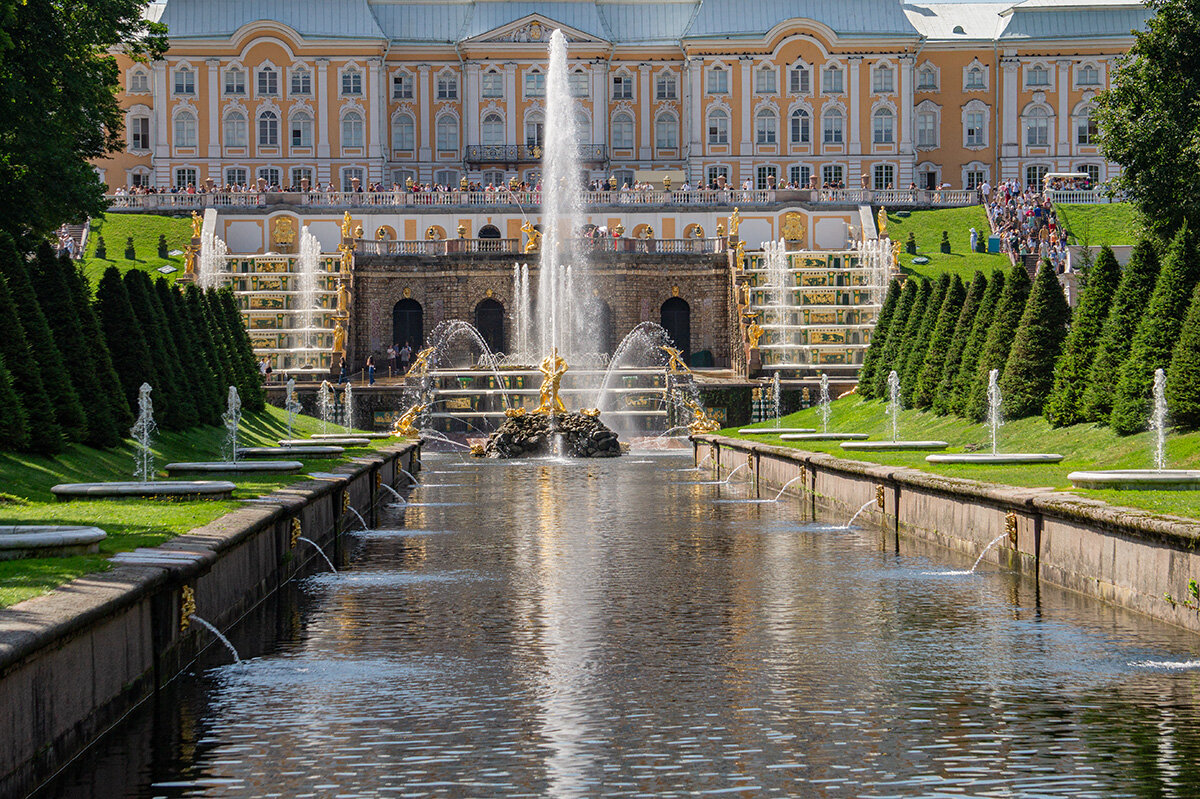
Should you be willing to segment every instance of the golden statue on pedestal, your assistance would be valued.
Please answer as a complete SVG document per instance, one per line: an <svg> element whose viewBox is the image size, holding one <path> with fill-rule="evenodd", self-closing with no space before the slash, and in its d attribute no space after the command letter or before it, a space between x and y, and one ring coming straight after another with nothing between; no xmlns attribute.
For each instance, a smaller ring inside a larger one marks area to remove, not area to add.
<svg viewBox="0 0 1200 799"><path fill-rule="evenodd" d="M736 244L735 255L735 266L738 272L744 271L745 265L745 260L744 241L738 239Z"/></svg>
<svg viewBox="0 0 1200 799"><path fill-rule="evenodd" d="M415 437L419 435L419 431L414 425L421 413L428 407L427 404L417 403L404 412L396 422L393 427L393 434L398 436L407 437Z"/></svg>
<svg viewBox="0 0 1200 799"><path fill-rule="evenodd" d="M333 335L333 353L345 353L345 348L346 330L341 319L336 319Z"/></svg>
<svg viewBox="0 0 1200 799"><path fill-rule="evenodd" d="M337 311L339 315L347 315L349 306L352 296L351 292L346 287L344 281L339 280L337 287Z"/></svg>
<svg viewBox="0 0 1200 799"><path fill-rule="evenodd" d="M883 238L887 236L887 213L885 208L881 207L877 215L877 225L878 229L877 234L878 238Z"/></svg>
<svg viewBox="0 0 1200 799"><path fill-rule="evenodd" d="M194 209L191 214L192 236L193 239L200 239L202 232L203 218Z"/></svg>
<svg viewBox="0 0 1200 799"><path fill-rule="evenodd" d="M735 207L732 213L728 218L729 224L728 232L730 240L739 239L739 231L741 220L739 209Z"/></svg>
<svg viewBox="0 0 1200 799"><path fill-rule="evenodd" d="M540 251L542 234L529 222L525 222L521 227L521 231L527 235L528 239L523 250L526 254Z"/></svg>
<svg viewBox="0 0 1200 799"><path fill-rule="evenodd" d="M702 406L690 398L685 396L682 400L684 405L693 415L693 420L688 426L689 432L693 434L709 433L721 429L721 423L708 414Z"/></svg>
<svg viewBox="0 0 1200 799"><path fill-rule="evenodd" d="M559 389L562 377L569 368L566 363L559 355L555 346L551 355L542 361L539 370L543 376L543 380L540 390L540 403L533 413L546 414L566 413L566 409L559 395Z"/></svg>
<svg viewBox="0 0 1200 799"><path fill-rule="evenodd" d="M685 373L690 374L690 370L682 358L682 352L677 348L666 346L662 346L659 348L668 355L669 359L667 366L667 371L673 374Z"/></svg>
<svg viewBox="0 0 1200 799"><path fill-rule="evenodd" d="M755 321L752 321L747 328L747 334L751 348L754 349L758 348L758 343L764 333L764 328Z"/></svg>
<svg viewBox="0 0 1200 799"><path fill-rule="evenodd" d="M341 226L341 237L343 241L351 240L355 237L353 233L354 229L353 222L349 211L345 211Z"/></svg>

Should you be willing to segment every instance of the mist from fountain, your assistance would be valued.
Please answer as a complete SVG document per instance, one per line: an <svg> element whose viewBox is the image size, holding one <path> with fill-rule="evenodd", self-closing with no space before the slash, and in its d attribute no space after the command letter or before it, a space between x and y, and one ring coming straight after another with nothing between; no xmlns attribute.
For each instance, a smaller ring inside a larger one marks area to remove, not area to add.
<svg viewBox="0 0 1200 799"><path fill-rule="evenodd" d="M235 386L229 386L227 398L227 409L222 417L226 431L225 451L227 455L226 460L235 465L238 461L238 433L242 416L240 396Z"/></svg>
<svg viewBox="0 0 1200 799"><path fill-rule="evenodd" d="M822 430L823 434L828 434L829 430L829 422L831 415L831 398L829 388L829 379L827 374L822 373L820 377L820 382L819 405L818 412L822 420Z"/></svg>
<svg viewBox="0 0 1200 799"><path fill-rule="evenodd" d="M217 288L222 284L222 277L226 272L227 258L229 254L229 249L225 242L215 234L215 229L208 228L202 231L201 236L200 252L197 259L197 273L196 278L198 286L203 289Z"/></svg>
<svg viewBox="0 0 1200 799"><path fill-rule="evenodd" d="M888 376L889 398L886 412L891 417L892 425L892 438L893 442L898 441L898 428L899 420L902 408L900 392L900 380L896 370L891 370Z"/></svg>
<svg viewBox="0 0 1200 799"><path fill-rule="evenodd" d="M781 392L781 377L779 371L775 371L772 380L772 397L774 420L774 427L779 428L781 424L782 411Z"/></svg>
<svg viewBox="0 0 1200 799"><path fill-rule="evenodd" d="M1003 423L1001 412L1002 397L998 382L999 369L992 369L989 373L989 381L987 394L988 400L988 410L987 417L991 440L991 451L993 455L998 454L998 432Z"/></svg>
<svg viewBox="0 0 1200 799"><path fill-rule="evenodd" d="M343 426L347 432L353 431L354 423L353 403L352 390L352 385L349 381L344 384L342 399L342 418Z"/></svg>
<svg viewBox="0 0 1200 799"><path fill-rule="evenodd" d="M290 439L294 438L293 428L296 416L303 409L297 398L295 378L289 378L286 384L286 394L284 408L287 414L287 438Z"/></svg>
<svg viewBox="0 0 1200 799"><path fill-rule="evenodd" d="M319 301L318 296L318 271L320 267L320 242L310 231L306 224L301 230L296 264L299 270L297 277L297 287L299 291L299 304L303 349L313 349L313 329Z"/></svg>
<svg viewBox="0 0 1200 799"><path fill-rule="evenodd" d="M327 381L322 381L318 389L317 402L318 410L321 421L323 434L327 434L333 411L333 406L332 385Z"/></svg>
<svg viewBox="0 0 1200 799"><path fill-rule="evenodd" d="M130 432L135 444L135 466L134 473L140 482L149 483L154 475L154 457L151 445L153 436L157 429L153 414L153 404L150 396L152 389L148 383L143 383L139 389L138 407L139 411L136 421Z"/></svg>
<svg viewBox="0 0 1200 799"><path fill-rule="evenodd" d="M1166 447L1166 437L1168 410L1165 395L1166 377L1163 369L1157 368L1154 374L1152 413L1150 419L1150 428L1154 435L1154 457L1155 469L1161 471L1167 468Z"/></svg>

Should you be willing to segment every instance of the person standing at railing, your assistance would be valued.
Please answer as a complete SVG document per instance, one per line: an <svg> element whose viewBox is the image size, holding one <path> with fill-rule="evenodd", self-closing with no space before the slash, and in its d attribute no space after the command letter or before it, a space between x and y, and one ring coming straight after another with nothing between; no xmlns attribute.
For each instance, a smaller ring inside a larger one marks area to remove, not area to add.
<svg viewBox="0 0 1200 799"><path fill-rule="evenodd" d="M368 381L368 385L374 385L375 381L375 369L376 369L373 356L368 356L366 362L366 369Z"/></svg>

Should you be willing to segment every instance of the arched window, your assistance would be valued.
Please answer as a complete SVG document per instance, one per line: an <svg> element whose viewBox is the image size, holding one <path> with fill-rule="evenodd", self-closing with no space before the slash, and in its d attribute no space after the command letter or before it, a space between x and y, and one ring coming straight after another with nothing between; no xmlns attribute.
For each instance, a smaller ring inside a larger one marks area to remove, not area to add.
<svg viewBox="0 0 1200 799"><path fill-rule="evenodd" d="M889 144L894 143L895 136L894 125L894 113L888 108L880 108L874 113L872 126L873 132L873 143L878 144Z"/></svg>
<svg viewBox="0 0 1200 799"><path fill-rule="evenodd" d="M362 116L357 112L348 112L341 120L342 148L362 148L364 144L364 129Z"/></svg>
<svg viewBox="0 0 1200 799"><path fill-rule="evenodd" d="M1080 112L1076 120L1077 142L1080 145L1091 146L1098 143L1098 127L1091 107L1085 107Z"/></svg>
<svg viewBox="0 0 1200 799"><path fill-rule="evenodd" d="M441 151L452 151L458 149L458 121L452 114L443 114L437 118L436 127L437 149Z"/></svg>
<svg viewBox="0 0 1200 799"><path fill-rule="evenodd" d="M423 320L423 308L417 300L410 298L404 298L395 304L393 310L393 342L400 347L407 344L414 353L422 348L424 343Z"/></svg>
<svg viewBox="0 0 1200 799"><path fill-rule="evenodd" d="M293 115L291 122L291 146L301 148L313 147L313 117L307 111L300 111Z"/></svg>
<svg viewBox="0 0 1200 799"><path fill-rule="evenodd" d="M757 70L755 74L755 91L759 94L775 94L777 85L777 70L772 65L764 65Z"/></svg>
<svg viewBox="0 0 1200 799"><path fill-rule="evenodd" d="M576 129L578 140L582 145L587 145L591 143L592 135L590 120L584 111L580 108L575 115Z"/></svg>
<svg viewBox="0 0 1200 799"><path fill-rule="evenodd" d="M986 86L984 78L984 70L979 67L971 67L967 73L966 90L984 90Z"/></svg>
<svg viewBox="0 0 1200 799"><path fill-rule="evenodd" d="M890 67L886 65L879 65L873 70L872 85L873 93L878 94L884 94L894 92L894 70Z"/></svg>
<svg viewBox="0 0 1200 799"><path fill-rule="evenodd" d="M392 150L413 150L415 139L415 123L413 117L407 114L400 114L393 119L392 140Z"/></svg>
<svg viewBox="0 0 1200 799"><path fill-rule="evenodd" d="M484 98L501 98L504 96L503 85L503 76L500 72L493 69L483 73L481 77L481 96Z"/></svg>
<svg viewBox="0 0 1200 799"><path fill-rule="evenodd" d="M621 112L613 116L612 125L612 147L615 149L633 149L634 130L632 118L626 113Z"/></svg>
<svg viewBox="0 0 1200 799"><path fill-rule="evenodd" d="M1041 107L1034 107L1026 114L1026 145L1031 146L1047 146L1049 139L1049 112Z"/></svg>
<svg viewBox="0 0 1200 799"><path fill-rule="evenodd" d="M306 96L311 94L311 74L308 69L301 67L296 67L291 71L290 78L290 95L295 96Z"/></svg>
<svg viewBox="0 0 1200 799"><path fill-rule="evenodd" d="M1077 75L1077 83L1081 86L1094 86L1099 85L1100 81L1099 72L1097 68L1090 64L1086 64L1079 68Z"/></svg>
<svg viewBox="0 0 1200 799"><path fill-rule="evenodd" d="M831 108L823 115L823 144L839 144L843 143L844 131L844 117L841 110L837 108Z"/></svg>
<svg viewBox="0 0 1200 799"><path fill-rule="evenodd" d="M131 93L147 93L150 91L149 84L149 76L145 70L140 69L130 72L129 87L128 91Z"/></svg>
<svg viewBox="0 0 1200 799"><path fill-rule="evenodd" d="M707 93L712 94L727 94L729 91L729 71L723 67L715 66L707 74Z"/></svg>
<svg viewBox="0 0 1200 799"><path fill-rule="evenodd" d="M1027 85L1033 87L1048 87L1050 84L1050 71L1043 66L1038 64L1030 68L1027 73Z"/></svg>
<svg viewBox="0 0 1200 799"><path fill-rule="evenodd" d="M655 133L656 147L663 149L673 149L678 147L678 124L674 115L669 113L662 113L655 119Z"/></svg>
<svg viewBox="0 0 1200 799"><path fill-rule="evenodd" d="M723 109L717 108L709 112L708 119L708 140L709 144L718 145L723 145L728 144L729 136L729 120L728 115Z"/></svg>
<svg viewBox="0 0 1200 799"><path fill-rule="evenodd" d="M937 74L935 69L931 66L926 65L918 71L917 90L929 91L937 89Z"/></svg>
<svg viewBox="0 0 1200 799"><path fill-rule="evenodd" d="M279 143L279 126L277 113L268 110L261 113L258 118L258 145L262 147L276 147Z"/></svg>
<svg viewBox="0 0 1200 799"><path fill-rule="evenodd" d="M486 145L502 145L505 141L505 129L503 117L496 113L490 113L484 116L481 126L481 144Z"/></svg>
<svg viewBox="0 0 1200 799"><path fill-rule="evenodd" d="M279 91L278 78L278 71L270 67L265 67L258 71L257 76L256 95L273 97L278 95Z"/></svg>
<svg viewBox="0 0 1200 799"><path fill-rule="evenodd" d="M778 120L774 110L766 107L757 111L755 124L756 138L756 143L762 145L772 145L777 143L777 134Z"/></svg>
<svg viewBox="0 0 1200 799"><path fill-rule="evenodd" d="M248 143L248 129L246 116L241 111L235 111L228 114L224 120L224 143L226 147L246 147Z"/></svg>
<svg viewBox="0 0 1200 799"><path fill-rule="evenodd" d="M803 144L807 144L811 142L810 116L807 110L801 108L793 111L790 117L790 140L793 145Z"/></svg>
<svg viewBox="0 0 1200 799"><path fill-rule="evenodd" d="M173 76L173 93L176 95L195 95L195 72L190 67L182 66L174 71Z"/></svg>
<svg viewBox="0 0 1200 799"><path fill-rule="evenodd" d="M241 96L246 94L246 73L241 69L235 67L225 71L224 82L224 94L230 96Z"/></svg>
<svg viewBox="0 0 1200 799"><path fill-rule="evenodd" d="M174 142L177 147L197 147L197 121L195 115L190 111L185 110L176 115L174 121Z"/></svg>

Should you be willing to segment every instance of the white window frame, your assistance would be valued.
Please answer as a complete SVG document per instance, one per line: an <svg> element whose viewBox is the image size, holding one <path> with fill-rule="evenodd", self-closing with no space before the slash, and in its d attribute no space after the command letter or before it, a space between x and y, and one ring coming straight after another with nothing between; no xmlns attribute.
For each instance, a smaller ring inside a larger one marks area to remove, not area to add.
<svg viewBox="0 0 1200 799"><path fill-rule="evenodd" d="M822 110L822 136L821 140L823 145L840 146L845 144L845 122L846 116L840 107L834 106Z"/></svg>
<svg viewBox="0 0 1200 799"><path fill-rule="evenodd" d="M1035 62L1025 66L1025 79L1024 84L1026 89L1040 91L1053 91L1054 85L1054 69L1042 62ZM1045 74L1045 82L1035 82L1034 78Z"/></svg>
<svg viewBox="0 0 1200 799"><path fill-rule="evenodd" d="M895 188L895 182L897 171L895 165L891 163L879 163L872 166L872 186L874 191L882 191L891 188Z"/></svg>
<svg viewBox="0 0 1200 799"><path fill-rule="evenodd" d="M632 74L625 72L618 72L612 76L612 99L616 100L633 99L635 95L634 80Z"/></svg>
<svg viewBox="0 0 1200 799"><path fill-rule="evenodd" d="M824 95L841 95L845 93L845 75L846 71L844 67L837 63L828 63L821 68L821 93Z"/></svg>
<svg viewBox="0 0 1200 799"><path fill-rule="evenodd" d="M659 101L666 100L674 100L678 99L678 83L677 76L669 70L661 70L655 77L655 99Z"/></svg>
<svg viewBox="0 0 1200 799"><path fill-rule="evenodd" d="M486 70L480 75L481 93L481 97L485 99L502 99L504 96L504 75L500 72L496 70ZM411 95L407 99L411 99Z"/></svg>
<svg viewBox="0 0 1200 799"><path fill-rule="evenodd" d="M890 63L877 63L871 69L871 93L875 95L889 95L895 93L897 71Z"/></svg>
<svg viewBox="0 0 1200 799"><path fill-rule="evenodd" d="M724 146L729 145L730 127L730 114L724 107L711 108L706 115L706 140L709 145Z"/></svg>
<svg viewBox="0 0 1200 799"><path fill-rule="evenodd" d="M261 109L255 116L256 126L256 135L255 140L258 148L279 148L279 113L273 108ZM271 125L272 120L274 122L273 131Z"/></svg>
<svg viewBox="0 0 1200 799"><path fill-rule="evenodd" d="M894 145L896 141L896 113L888 106L880 106L872 111L871 119L872 143L876 145Z"/></svg>
<svg viewBox="0 0 1200 799"><path fill-rule="evenodd" d="M351 149L360 150L365 148L365 123L363 114L359 110L351 108L343 113L339 122L340 142L342 149Z"/></svg>
<svg viewBox="0 0 1200 799"><path fill-rule="evenodd" d="M310 148L314 146L314 116L306 109L302 108L293 112L289 119L289 145L294 148Z"/></svg>
<svg viewBox="0 0 1200 799"><path fill-rule="evenodd" d="M988 105L978 100L973 100L964 105L962 112L962 139L965 149L978 150L983 149L989 146L990 130L990 109ZM979 132L977 141L972 141L970 120L973 114L982 114L982 124L978 127Z"/></svg>
<svg viewBox="0 0 1200 799"><path fill-rule="evenodd" d="M1041 105L1032 105L1026 109L1022 116L1023 135L1022 140L1026 147L1049 147L1053 139L1053 112Z"/></svg>
<svg viewBox="0 0 1200 799"><path fill-rule="evenodd" d="M962 77L963 89L964 92L974 92L987 91L990 85L990 71L989 67L981 62L977 58L963 67ZM971 80L973 70L978 70L981 82L977 85L972 83Z"/></svg>
<svg viewBox="0 0 1200 799"><path fill-rule="evenodd" d="M456 101L460 98L459 76L449 69L445 69L438 73L435 83L436 85L435 98L439 101Z"/></svg>
<svg viewBox="0 0 1200 799"><path fill-rule="evenodd" d="M673 112L665 111L659 113L655 119L655 143L657 149L670 150L678 149L679 143L679 126L678 119Z"/></svg>
<svg viewBox="0 0 1200 799"><path fill-rule="evenodd" d="M810 95L812 92L812 70L810 66L802 62L799 62L788 68L788 89L790 94L795 95Z"/></svg>
<svg viewBox="0 0 1200 799"><path fill-rule="evenodd" d="M255 97L267 97L274 98L280 95L279 79L281 74L279 69L268 63L261 66L255 71Z"/></svg>
<svg viewBox="0 0 1200 799"><path fill-rule="evenodd" d="M338 83L339 97L348 98L356 98L363 97L365 93L365 78L364 71L356 65L351 64L346 66L340 71Z"/></svg>
<svg viewBox="0 0 1200 799"><path fill-rule="evenodd" d="M523 79L524 96L527 98L540 98L545 97L546 91L546 74L542 70L535 68L525 73Z"/></svg>
<svg viewBox="0 0 1200 799"><path fill-rule="evenodd" d="M706 72L706 78L705 83L706 89L706 93L712 95L726 95L730 93L730 69L721 64L717 64L710 67Z"/></svg>
<svg viewBox="0 0 1200 799"><path fill-rule="evenodd" d="M224 147L241 149L249 147L249 127L247 114L240 108L232 108L225 115L222 121L222 142Z"/></svg>
<svg viewBox="0 0 1200 799"><path fill-rule="evenodd" d="M568 87L571 97L576 98L586 98L590 96L590 76L584 69L576 69L568 72Z"/></svg>
<svg viewBox="0 0 1200 799"><path fill-rule="evenodd" d="M126 125L127 150L131 152L140 153L150 152L152 148L151 123L151 116L149 110L139 110L129 115ZM139 143L138 138L144 139ZM139 131L138 128L145 128Z"/></svg>
<svg viewBox="0 0 1200 799"><path fill-rule="evenodd" d="M762 146L773 146L778 144L778 115L774 108L767 106L758 110L755 114L755 144Z"/></svg>
<svg viewBox="0 0 1200 799"><path fill-rule="evenodd" d="M307 97L312 95L313 72L306 67L301 65L293 67L289 72L288 80L289 92L289 97Z"/></svg>
<svg viewBox="0 0 1200 799"><path fill-rule="evenodd" d="M1075 74L1075 87L1082 89L1098 89L1102 87L1104 81L1104 77L1100 65L1095 62L1088 61L1077 65L1074 70ZM1090 72L1094 74L1095 80L1086 82L1084 80L1084 76Z"/></svg>
<svg viewBox="0 0 1200 799"><path fill-rule="evenodd" d="M773 64L764 64L754 69L754 93L762 95L773 95L778 93L778 68Z"/></svg>
<svg viewBox="0 0 1200 799"><path fill-rule="evenodd" d="M245 97L247 94L247 71L239 65L234 64L226 69L222 77L222 95L228 97Z"/></svg>
<svg viewBox="0 0 1200 799"><path fill-rule="evenodd" d="M938 91L940 86L940 73L937 67L933 64L929 62L925 62L917 69L915 79L915 91ZM930 80L923 80L928 76Z"/></svg>
<svg viewBox="0 0 1200 799"><path fill-rule="evenodd" d="M405 112L399 112L392 117L392 128L391 143L393 151L415 151L416 124L415 119L412 114Z"/></svg>
<svg viewBox="0 0 1200 799"><path fill-rule="evenodd" d="M443 113L438 116L435 123L435 140L437 152L457 152L460 148L460 127L458 118L452 113Z"/></svg>
<svg viewBox="0 0 1200 799"><path fill-rule="evenodd" d="M940 145L940 111L935 106L931 107L923 103L915 109L914 120L914 145L919 149L937 149Z"/></svg>
<svg viewBox="0 0 1200 799"><path fill-rule="evenodd" d="M197 71L187 63L183 63L176 66L172 71L172 96L196 97L196 79Z"/></svg>
<svg viewBox="0 0 1200 799"><path fill-rule="evenodd" d="M415 80L413 75L403 70L392 73L391 80L391 98L394 100L410 100L415 98Z"/></svg>
<svg viewBox="0 0 1200 799"><path fill-rule="evenodd" d="M172 144L178 148L198 148L198 117L193 109L184 107L174 114L172 122Z"/></svg>
<svg viewBox="0 0 1200 799"><path fill-rule="evenodd" d="M129 71L128 76L127 94L151 94L150 77L147 70L139 66Z"/></svg>
<svg viewBox="0 0 1200 799"><path fill-rule="evenodd" d="M613 149L620 150L630 150L634 148L635 134L635 126L632 114L626 111L622 110L613 114L611 122L611 141Z"/></svg>
<svg viewBox="0 0 1200 799"><path fill-rule="evenodd" d="M506 128L504 116L498 110L484 111L480 125L480 144L486 146L497 146L505 144L506 134ZM494 122L488 121L494 118ZM498 131L498 136L494 134Z"/></svg>
<svg viewBox="0 0 1200 799"><path fill-rule="evenodd" d="M806 146L812 144L812 113L807 107L798 107L791 110L788 117L789 123L788 141L793 146Z"/></svg>

